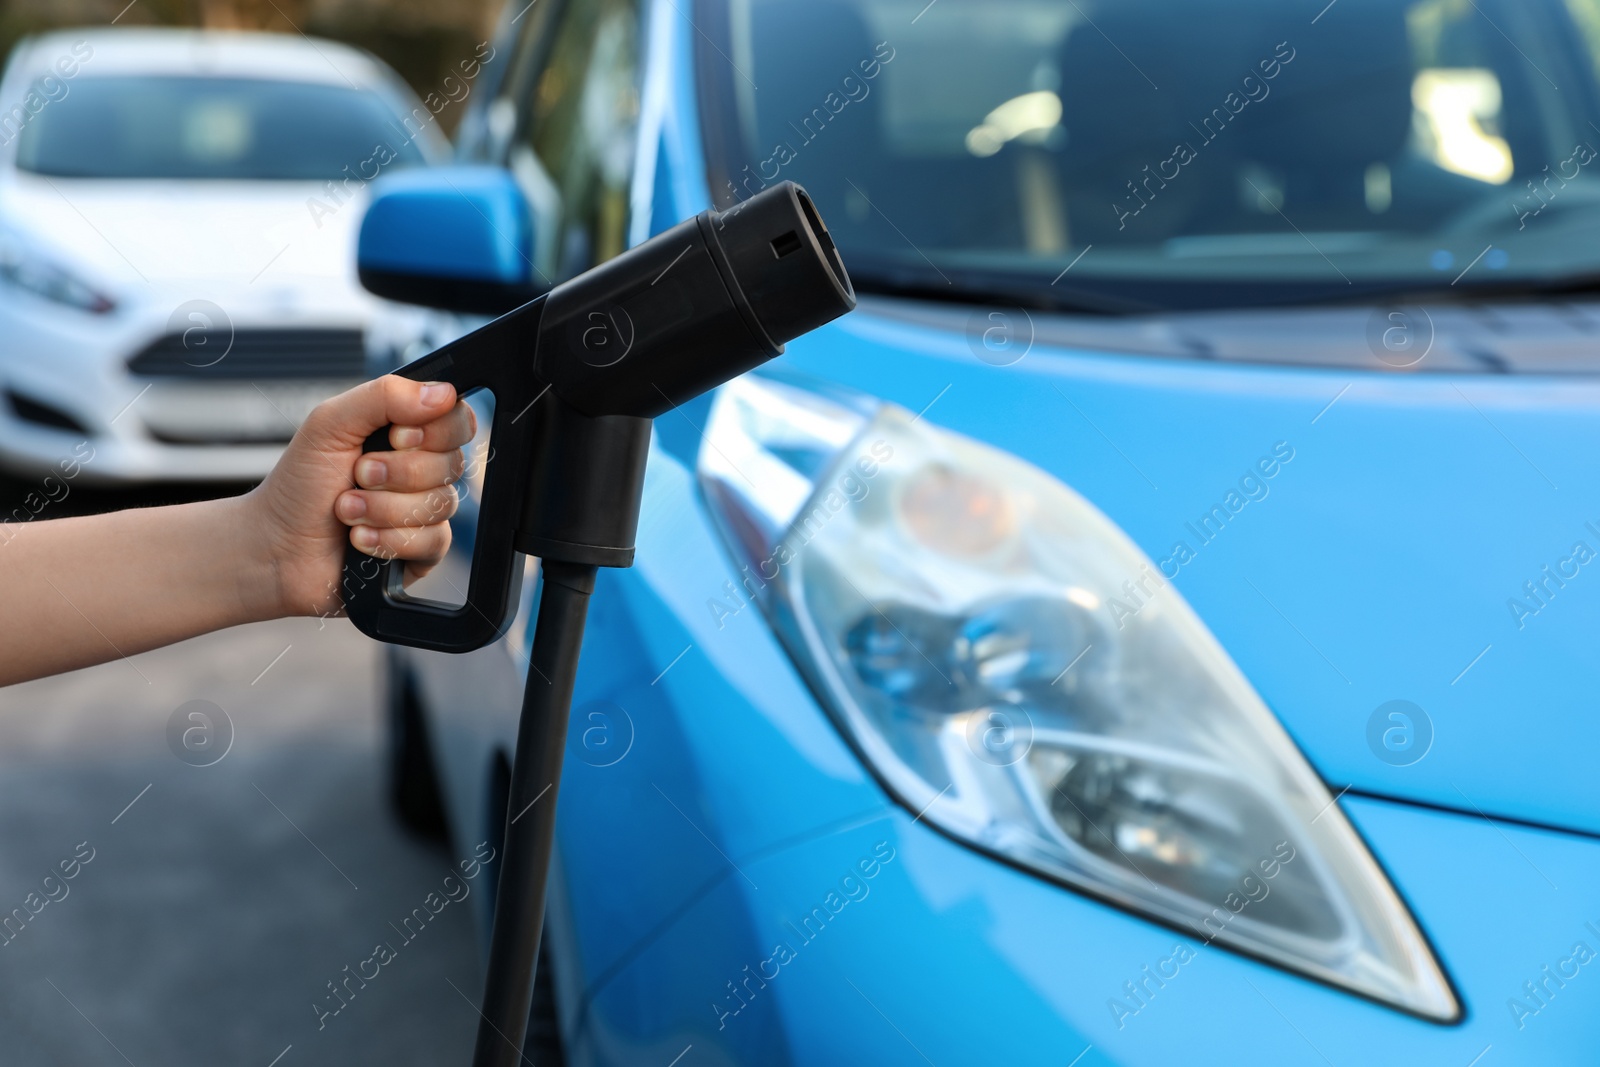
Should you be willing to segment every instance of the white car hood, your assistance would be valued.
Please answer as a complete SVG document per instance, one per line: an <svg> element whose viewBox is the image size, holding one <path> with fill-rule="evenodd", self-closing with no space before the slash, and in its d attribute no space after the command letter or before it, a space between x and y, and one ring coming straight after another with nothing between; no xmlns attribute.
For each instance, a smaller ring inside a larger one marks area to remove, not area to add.
<svg viewBox="0 0 1600 1067"><path fill-rule="evenodd" d="M236 319L278 315L302 318L365 319L374 303L359 287L355 269L356 236L367 201L364 190L355 190L340 203L324 184L310 182L125 180L64 179L14 172L0 183L0 223L18 232L43 255L100 289L119 304L175 305L191 299L212 299Z"/></svg>

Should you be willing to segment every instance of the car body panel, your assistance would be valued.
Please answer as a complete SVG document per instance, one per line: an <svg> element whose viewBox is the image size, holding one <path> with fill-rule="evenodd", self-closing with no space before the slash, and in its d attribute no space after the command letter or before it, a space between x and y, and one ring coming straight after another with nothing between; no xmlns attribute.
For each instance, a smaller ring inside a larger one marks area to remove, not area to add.
<svg viewBox="0 0 1600 1067"><path fill-rule="evenodd" d="M1600 628L1600 583L1588 590L1582 570L1520 626L1507 604L1548 566L1555 567L1580 539L1600 550L1600 512L1582 504L1600 491L1600 470L1586 460L1600 443L1600 381L1539 376L1354 374L1310 369L1126 356L1037 345L1017 364L997 368L974 358L965 336L876 316L869 299L856 314L791 344L785 368L883 397L929 419L1017 454L1062 479L1110 516L1159 565L1181 539L1196 553L1174 581L1328 781L1380 793L1590 831L1600 830L1600 785L1583 769L1600 736L1600 719L1589 711L1598 674L1585 637ZM1436 733L1432 752L1412 766L1392 767L1367 747L1367 719L1382 703L1411 700L1431 715ZM1193 529L1278 441L1295 449L1259 501L1250 502L1206 544Z"/></svg>
<svg viewBox="0 0 1600 1067"><path fill-rule="evenodd" d="M1536 1004L1521 986L1571 956L1575 943L1599 946L1593 896L1573 891L1600 876L1600 847L1591 839L1351 797L1342 806L1380 852L1403 857L1389 872L1420 914L1434 917L1430 931L1464 998L1468 1017L1457 1027L1439 1027L1205 944L982 859L896 810L877 819L762 857L739 861L759 890L731 870L672 926L646 945L594 997L574 1050L577 1063L666 1062L692 1043L698 1063L1065 1064L1240 1062L1207 1058L1205 1050L1236 1049L1242 1059L1279 1064L1469 1062L1492 1045L1495 1063L1567 1064L1600 1037L1600 984L1588 986L1583 965L1518 1024L1506 1001ZM882 841L895 855L825 926L792 927L827 896ZM1160 985L1148 977L1182 943L1195 953ZM793 950L786 964L764 965L781 942ZM1129 983L1143 982L1142 1006L1125 992ZM1118 1016L1114 997L1137 1010Z"/></svg>
<svg viewBox="0 0 1600 1067"><path fill-rule="evenodd" d="M327 199L333 210L310 214L306 202L328 198L323 182L280 182L66 179L11 172L3 189L8 222L13 228L71 250L68 264L114 292L141 285L155 287L164 299L202 293L211 298L243 303L240 314L292 300L296 311L348 321L377 305L356 283L354 248L366 198L359 191L341 205Z"/></svg>
<svg viewBox="0 0 1600 1067"><path fill-rule="evenodd" d="M835 729L754 606L734 607L740 576L710 521L693 478L709 397L657 419L634 568L602 572L591 610L570 731L547 925L569 1063L764 1063L1476 1063L1574 1064L1593 1058L1600 1012L1581 970L1541 1004L1524 989L1583 943L1599 950L1599 815L1589 756L1598 740L1582 639L1600 605L1580 574L1519 630L1505 601L1581 538L1600 549L1600 512L1588 513L1599 386L1581 377L1482 374L1485 369L1559 370L1528 345L1498 368L1456 343L1494 313L1474 308L1441 328L1447 369L1401 374L1356 349L1372 309L1231 316L1217 360L1182 339L1218 323L1037 316L1037 340L1019 362L999 367L976 356L970 338L994 310L865 297L859 312L790 344L784 370L891 400L933 422L1013 452L1062 479L1106 513L1155 561L1281 441L1295 456L1179 572L1175 584L1294 736L1407 902L1463 1001L1463 1021L1441 1026L1216 946L973 852L894 804ZM535 583L505 643L463 658L403 650L426 690L455 827L483 825L490 766L511 752ZM710 204L697 128L693 22L674 0L651 0L633 202L635 243ZM896 852L825 936L808 943L732 1018L721 1000L882 841ZM1368 718L1394 698L1420 704L1437 734L1425 760L1394 767L1368 746ZM1136 1011L1121 1017L1111 1004L1182 941L1198 954ZM1579 353L1587 307L1513 312Z"/></svg>
<svg viewBox="0 0 1600 1067"><path fill-rule="evenodd" d="M580 738L593 702L611 700L629 712L635 733L626 758L598 768L572 743L560 803L564 926L578 945L593 1014L582 1036L599 1063L634 1062L658 1041L718 1048L729 1062L856 1062L873 1044L865 1040L850 1054L829 1042L860 1028L827 1026L819 1036L797 1023L836 1003L841 988L833 976L798 998L790 1022L761 1007L724 1038L709 1004L746 964L771 956L770 934L782 919L754 920L790 887L815 883L818 897L876 840L864 828L898 820L893 847L908 849L903 831L912 819L857 770L752 608L738 613L719 632L703 602L707 571L731 580L733 567L698 553L721 550L693 499L689 472L659 449L652 457L638 562L631 571L607 572L597 592L571 729ZM943 985L1008 990L1018 973L1029 975L1029 989L974 1006L974 1016L1021 1019L1014 1048L969 1021L928 1037L932 1047L954 1050L975 1039L1001 1062L1051 1062L1074 1041L1122 1050L1106 1062L1164 1063L1202 1026L1217 1046L1228 1036L1211 1022L1250 994L1263 1025L1277 1018L1248 982L1304 1030L1308 1019L1329 1019L1328 1033L1311 1039L1336 1061L1340 1041L1363 1062L1406 1063L1478 1041L1463 1063L1487 1044L1533 1031L1532 1019L1519 1030L1506 1002L1533 980L1581 941L1600 949L1600 936L1586 932L1597 900L1579 888L1593 882L1600 846L1591 836L1518 826L1485 817L1347 796L1340 801L1410 904L1465 1000L1469 1037L1212 947L1201 958L1218 977L1196 981L1195 1006L1146 1029L1147 1015L1120 1028L1106 1002L1145 965L1172 955L1175 933L981 857L916 826L918 879L937 882L958 869L968 884L935 907L890 902L869 927L850 934L837 970L909 988L909 1003L926 1002ZM923 963L871 948L878 923L905 923L907 941L937 939L940 954L960 964L922 991ZM1589 1013L1570 996L1566 1022L1518 1045L1530 1064L1593 1037ZM951 911L964 896L967 906L994 917L1023 912L1002 953L981 939L969 944ZM1284 1062L1322 1062L1314 1049L1276 1047ZM891 1032L881 1053L888 1062L914 1062ZM711 987L665 1005L689 974ZM1550 958L1513 966L1531 945L1552 945ZM803 856L835 840L847 842L824 863ZM1482 915L1519 911L1486 936ZM653 1019L680 1025L659 1035L643 1029ZM1072 947L1035 959L1040 942ZM763 873L792 856L795 870ZM681 1027L703 1014L703 1033Z"/></svg>
<svg viewBox="0 0 1600 1067"><path fill-rule="evenodd" d="M619 953L701 892L725 870L727 856L754 854L883 807L883 797L830 724L818 714L807 690L753 608L721 621L706 602L727 593L707 581L724 567L705 515L695 504L687 472L659 453L650 465L637 563L631 572L601 571L578 683L561 802L563 867L574 885L585 887L573 919L594 948L585 961L603 971ZM616 857L600 843L626 839L649 853L631 858L650 873L651 895L640 900L637 883L614 877ZM609 749L585 742L599 726L616 736ZM748 772L732 776L717 770L731 762ZM651 830L640 837L640 818L647 816ZM611 722L590 718L597 710Z"/></svg>

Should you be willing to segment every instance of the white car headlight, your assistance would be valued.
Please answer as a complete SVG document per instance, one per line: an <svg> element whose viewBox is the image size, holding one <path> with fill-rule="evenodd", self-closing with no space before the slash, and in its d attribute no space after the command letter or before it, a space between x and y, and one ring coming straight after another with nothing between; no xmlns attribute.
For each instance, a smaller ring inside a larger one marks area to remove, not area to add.
<svg viewBox="0 0 1600 1067"><path fill-rule="evenodd" d="M43 256L24 239L13 233L0 232L0 280L49 300L95 314L103 314L114 309L114 302L85 281Z"/></svg>
<svg viewBox="0 0 1600 1067"><path fill-rule="evenodd" d="M1457 1001L1409 913L1316 774L1218 643L1172 586L1151 581L1154 565L1115 524L1064 484L1010 454L915 419L901 408L844 395L832 398L772 379L747 376L720 390L698 460L701 482L712 511L782 642L850 741L900 803L961 841L1174 926L1439 1021L1459 1018ZM1119 629L1105 605L1142 580L1153 596Z"/></svg>

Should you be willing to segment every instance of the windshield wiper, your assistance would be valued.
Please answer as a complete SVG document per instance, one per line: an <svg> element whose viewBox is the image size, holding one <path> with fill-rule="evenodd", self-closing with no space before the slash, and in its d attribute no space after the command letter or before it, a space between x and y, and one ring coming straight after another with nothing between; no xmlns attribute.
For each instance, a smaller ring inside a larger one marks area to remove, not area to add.
<svg viewBox="0 0 1600 1067"><path fill-rule="evenodd" d="M850 268L855 289L862 292L935 301L1017 306L1039 311L1109 316L1147 314L1163 310L1159 305L1115 296L1075 286L1042 284L1030 276L1002 275L956 270L929 272L871 263Z"/></svg>
<svg viewBox="0 0 1600 1067"><path fill-rule="evenodd" d="M1348 287L1298 281L1256 282L1161 278L1117 279L1105 288L1047 282L1031 274L939 268L922 269L852 256L851 276L860 292L942 302L1019 307L1036 311L1115 317L1201 311L1410 304L1466 304L1483 302L1575 298L1600 294L1600 272L1555 276L1451 282L1446 276L1436 283L1420 283L1415 279L1363 279Z"/></svg>
<svg viewBox="0 0 1600 1067"><path fill-rule="evenodd" d="M1600 293L1600 273L1587 273L1548 277L1527 277L1471 283L1463 281L1460 285L1443 284L1425 287L1413 286L1384 291L1381 298L1384 302L1407 302L1423 304L1433 301L1464 303L1525 299L1575 297Z"/></svg>

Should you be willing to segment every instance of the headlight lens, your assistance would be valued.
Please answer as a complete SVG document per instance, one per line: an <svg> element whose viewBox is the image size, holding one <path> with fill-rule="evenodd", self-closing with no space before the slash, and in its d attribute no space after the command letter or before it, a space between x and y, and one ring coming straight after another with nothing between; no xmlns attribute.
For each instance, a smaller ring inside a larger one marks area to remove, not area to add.
<svg viewBox="0 0 1600 1067"><path fill-rule="evenodd" d="M1119 528L1064 484L1007 453L931 425L897 407L820 394L772 379L747 375L723 388L715 401L699 461L701 482L714 514L782 642L855 747L905 806L954 836L1046 875L1184 929L1437 1020L1454 1020L1460 1010L1427 945L1384 875L1279 723L1179 594ZM1138 611L1118 624L1107 605L1114 598Z"/></svg>
<svg viewBox="0 0 1600 1067"><path fill-rule="evenodd" d="M0 232L0 280L49 300L95 314L104 314L114 309L114 301L65 269L48 261L19 236L13 233Z"/></svg>

